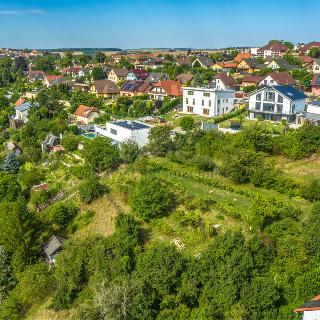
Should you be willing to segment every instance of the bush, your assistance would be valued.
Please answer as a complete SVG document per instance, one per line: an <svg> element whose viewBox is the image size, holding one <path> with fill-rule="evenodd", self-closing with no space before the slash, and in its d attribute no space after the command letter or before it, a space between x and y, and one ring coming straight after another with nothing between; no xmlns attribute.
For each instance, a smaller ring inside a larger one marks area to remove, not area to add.
<svg viewBox="0 0 320 320"><path fill-rule="evenodd" d="M196 156L192 161L193 165L196 167L200 170L207 171L212 171L215 167L215 165L213 161L210 157L206 156L204 156L198 155L200 156Z"/></svg>
<svg viewBox="0 0 320 320"><path fill-rule="evenodd" d="M63 203L58 203L51 208L50 217L51 222L55 225L53 226L58 229L58 230L66 228L67 226L76 215L78 213L78 209L75 205L71 204L68 205Z"/></svg>
<svg viewBox="0 0 320 320"><path fill-rule="evenodd" d="M186 130L190 130L194 127L195 121L194 123L194 118L191 116L185 116L181 118L180 122L180 126L183 130L188 131Z"/></svg>
<svg viewBox="0 0 320 320"><path fill-rule="evenodd" d="M302 196L306 199L312 202L320 200L320 181L317 179L313 179L309 181L308 185L304 186L302 193Z"/></svg>
<svg viewBox="0 0 320 320"><path fill-rule="evenodd" d="M136 185L132 194L130 198L130 204L133 211L136 214L148 222L150 219L160 217L166 214L173 206L175 199L174 194L166 187L162 181L155 177L146 176L141 178L139 182Z"/></svg>
<svg viewBox="0 0 320 320"><path fill-rule="evenodd" d="M92 177L84 181L79 187L79 192L80 198L83 202L88 204L89 203L98 198L106 192L106 187L100 184L98 178L99 177Z"/></svg>
<svg viewBox="0 0 320 320"><path fill-rule="evenodd" d="M139 149L138 145L134 142L133 141L129 141L125 143L123 143L121 144L120 149L120 157L123 162L128 163L132 163L135 161L139 154Z"/></svg>

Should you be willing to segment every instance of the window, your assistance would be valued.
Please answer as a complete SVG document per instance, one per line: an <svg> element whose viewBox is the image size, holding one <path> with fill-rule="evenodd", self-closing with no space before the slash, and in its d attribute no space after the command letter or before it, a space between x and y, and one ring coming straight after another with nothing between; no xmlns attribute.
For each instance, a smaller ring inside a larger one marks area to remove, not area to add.
<svg viewBox="0 0 320 320"><path fill-rule="evenodd" d="M261 102L256 102L255 106L255 110L261 110Z"/></svg>
<svg viewBox="0 0 320 320"><path fill-rule="evenodd" d="M295 106L295 103L292 107L292 113L295 113L296 104Z"/></svg>
<svg viewBox="0 0 320 320"><path fill-rule="evenodd" d="M189 95L193 95L194 93L194 91L188 91L187 94Z"/></svg>
<svg viewBox="0 0 320 320"><path fill-rule="evenodd" d="M281 104L277 104L277 111L278 113L282 113L283 111L283 105Z"/></svg>
<svg viewBox="0 0 320 320"><path fill-rule="evenodd" d="M261 101L261 93L260 93L256 95L256 99L257 101Z"/></svg>
<svg viewBox="0 0 320 320"><path fill-rule="evenodd" d="M274 112L274 104L267 103L263 103L263 111Z"/></svg>
<svg viewBox="0 0 320 320"><path fill-rule="evenodd" d="M190 103L189 102L189 99L187 97L186 99L186 104Z"/></svg>
<svg viewBox="0 0 320 320"><path fill-rule="evenodd" d="M220 105L220 99L218 99L218 103L216 104Z"/></svg>
<svg viewBox="0 0 320 320"><path fill-rule="evenodd" d="M203 108L203 115L209 115L209 109L207 109Z"/></svg>
<svg viewBox="0 0 320 320"><path fill-rule="evenodd" d="M277 103L278 102L279 103L283 103L283 97L280 95L278 95Z"/></svg>
<svg viewBox="0 0 320 320"><path fill-rule="evenodd" d="M206 92L204 92L203 95L205 97L210 97L210 93Z"/></svg>
<svg viewBox="0 0 320 320"><path fill-rule="evenodd" d="M211 100L209 100L209 107L211 107Z"/></svg>
<svg viewBox="0 0 320 320"><path fill-rule="evenodd" d="M204 106L204 100L202 100L202 106Z"/></svg>
<svg viewBox="0 0 320 320"><path fill-rule="evenodd" d="M187 112L192 113L193 113L193 107L187 107Z"/></svg>
<svg viewBox="0 0 320 320"><path fill-rule="evenodd" d="M275 101L275 92L271 91L267 91L265 95L265 100L271 101Z"/></svg>
<svg viewBox="0 0 320 320"><path fill-rule="evenodd" d="M193 105L195 105L195 99L193 99Z"/></svg>
<svg viewBox="0 0 320 320"><path fill-rule="evenodd" d="M110 128L110 133L116 135L117 135L117 130L112 128Z"/></svg>

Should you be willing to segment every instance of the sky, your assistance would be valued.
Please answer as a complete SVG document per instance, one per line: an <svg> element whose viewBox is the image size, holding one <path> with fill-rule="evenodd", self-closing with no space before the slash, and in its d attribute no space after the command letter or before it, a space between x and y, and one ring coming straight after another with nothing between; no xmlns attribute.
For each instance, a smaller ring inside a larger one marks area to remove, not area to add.
<svg viewBox="0 0 320 320"><path fill-rule="evenodd" d="M110 47L123 49L154 48L164 47L169 48L218 48L232 46L261 46L271 39L281 39L296 43L316 40L320 41L320 0L270 0L266 1L240 0L170 0L157 0L153 1L137 0L90 0L33 0L0 0L0 47L21 48L106 48Z"/></svg>

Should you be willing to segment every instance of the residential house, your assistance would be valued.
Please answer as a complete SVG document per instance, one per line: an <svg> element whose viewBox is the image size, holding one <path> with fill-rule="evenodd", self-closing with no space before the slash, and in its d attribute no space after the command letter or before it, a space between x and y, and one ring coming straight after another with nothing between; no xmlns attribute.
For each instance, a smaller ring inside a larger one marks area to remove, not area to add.
<svg viewBox="0 0 320 320"><path fill-rule="evenodd" d="M203 56L196 58L192 63L192 67L199 66L206 69L211 68L214 64L213 60L211 58L207 57L204 57Z"/></svg>
<svg viewBox="0 0 320 320"><path fill-rule="evenodd" d="M149 83L145 81L146 82L142 82L140 86L136 89L136 91L135 95L138 96L144 95L148 95L151 90L152 89L154 84L150 83Z"/></svg>
<svg viewBox="0 0 320 320"><path fill-rule="evenodd" d="M302 314L303 318L301 319L306 320L320 320L320 295L317 295L309 301L305 303L301 306L295 309L294 312Z"/></svg>
<svg viewBox="0 0 320 320"><path fill-rule="evenodd" d="M234 57L234 61L237 63L240 63L242 60L250 58L253 58L253 55L250 53L243 52L239 52L235 58Z"/></svg>
<svg viewBox="0 0 320 320"><path fill-rule="evenodd" d="M161 73L151 72L145 81L148 83L155 83L165 80L169 80L168 74L167 76L165 73Z"/></svg>
<svg viewBox="0 0 320 320"><path fill-rule="evenodd" d="M98 109L94 107L89 107L84 105L80 105L76 110L73 115L74 115L77 122L86 125L93 122L96 117L97 119L100 115L100 113Z"/></svg>
<svg viewBox="0 0 320 320"><path fill-rule="evenodd" d="M175 63L177 66L184 67L191 67L192 65L193 58L189 56L183 56L183 57L176 59Z"/></svg>
<svg viewBox="0 0 320 320"><path fill-rule="evenodd" d="M20 106L27 101L22 97L20 97L15 103L15 107L19 107Z"/></svg>
<svg viewBox="0 0 320 320"><path fill-rule="evenodd" d="M111 139L117 143L121 143L131 141L135 142L140 148L148 144L149 140L149 133L151 126L141 122L136 121L122 120L118 120L120 121L107 122L105 127L95 126L95 130L96 134L107 137Z"/></svg>
<svg viewBox="0 0 320 320"><path fill-rule="evenodd" d="M132 97L136 95L137 91L137 89L144 83L140 81L135 81L129 80L131 81L126 81L120 89L120 95L123 96Z"/></svg>
<svg viewBox="0 0 320 320"><path fill-rule="evenodd" d="M32 105L28 102L23 102L25 103L19 104L19 105L15 107L15 116L12 118L15 120L19 120L25 123L28 121L28 117L29 109L30 109Z"/></svg>
<svg viewBox="0 0 320 320"><path fill-rule="evenodd" d="M182 88L183 94L183 112L189 114L195 114L204 116L208 117L212 117L228 113L233 110L234 104L234 90L220 90L213 88L187 87Z"/></svg>
<svg viewBox="0 0 320 320"><path fill-rule="evenodd" d="M192 74L186 73L183 73L179 74L176 78L176 82L177 80L180 84L184 85L189 84L190 86L192 79L193 81L194 75Z"/></svg>
<svg viewBox="0 0 320 320"><path fill-rule="evenodd" d="M239 63L229 62L216 62L212 67L212 69L216 71L231 72L231 71L236 69L238 64Z"/></svg>
<svg viewBox="0 0 320 320"><path fill-rule="evenodd" d="M266 76L260 81L259 85L262 86L285 85L291 85L295 86L296 84L296 80L287 72L272 72L272 73Z"/></svg>
<svg viewBox="0 0 320 320"><path fill-rule="evenodd" d="M62 250L62 246L65 239L62 238L54 235L43 245L42 249L50 265L52 266L54 265L57 254Z"/></svg>
<svg viewBox="0 0 320 320"><path fill-rule="evenodd" d="M148 68L155 69L161 66L163 66L163 61L159 59L147 59L149 60L141 61L136 61L135 64L135 68L139 68L146 69Z"/></svg>
<svg viewBox="0 0 320 320"><path fill-rule="evenodd" d="M156 100L163 100L165 96L166 97L171 98L176 98L182 95L181 86L181 85L178 81L170 80L165 80L154 84L149 92L149 95L151 99Z"/></svg>
<svg viewBox="0 0 320 320"><path fill-rule="evenodd" d="M246 87L256 85L254 86L258 86L260 82L263 78L262 76L247 75L243 77L241 81L241 87Z"/></svg>
<svg viewBox="0 0 320 320"><path fill-rule="evenodd" d="M58 83L56 82L61 79L64 79L62 75L47 75L45 78L44 83L47 87L51 86Z"/></svg>
<svg viewBox="0 0 320 320"><path fill-rule="evenodd" d="M147 79L150 73L143 69L133 69L132 71L131 69L127 75L126 80L129 81L143 81Z"/></svg>
<svg viewBox="0 0 320 320"><path fill-rule="evenodd" d="M37 71L28 71L27 76L28 81L34 83L32 82L39 81L44 81L46 76L45 72L41 70Z"/></svg>
<svg viewBox="0 0 320 320"><path fill-rule="evenodd" d="M307 102L306 111L304 114L304 121L308 121L306 122L311 123L318 125L320 125L320 101L318 100L313 101L308 103Z"/></svg>
<svg viewBox="0 0 320 320"><path fill-rule="evenodd" d="M311 48L319 48L320 51L320 42L310 42L310 43L302 45L298 48L298 51L303 54L309 54Z"/></svg>
<svg viewBox="0 0 320 320"><path fill-rule="evenodd" d="M238 71L244 71L250 73L252 73L260 70L265 68L265 65L260 63L258 59L254 58L249 58L241 61L237 66Z"/></svg>
<svg viewBox="0 0 320 320"><path fill-rule="evenodd" d="M296 120L296 114L299 112L303 112L305 108L306 95L292 86L289 85L285 86L276 86L264 87L249 94L249 118L252 120L262 118L263 120L267 120L279 122L283 119L290 123L294 123Z"/></svg>
<svg viewBox="0 0 320 320"><path fill-rule="evenodd" d="M44 151L48 152L52 151L55 146L59 145L60 141L59 137L56 136L50 133L48 133L45 138L45 140L41 142L42 151Z"/></svg>
<svg viewBox="0 0 320 320"><path fill-rule="evenodd" d="M320 73L318 73L314 75L312 80L311 83L311 91L313 95L319 96L320 94Z"/></svg>
<svg viewBox="0 0 320 320"><path fill-rule="evenodd" d="M312 69L313 73L320 73L320 59L314 59L312 66Z"/></svg>
<svg viewBox="0 0 320 320"><path fill-rule="evenodd" d="M257 55L263 58L270 56L274 58L278 58L283 56L287 51L288 53L288 48L282 43L278 41L270 41L268 44L262 47L257 50Z"/></svg>
<svg viewBox="0 0 320 320"><path fill-rule="evenodd" d="M19 148L16 144L11 141L9 141L6 145L7 150L14 154L16 157L20 156L22 152L21 148Z"/></svg>
<svg viewBox="0 0 320 320"><path fill-rule="evenodd" d="M89 74L89 70L90 69L81 67L77 66L74 66L76 67L72 67L66 68L61 70L62 73L71 76L73 78L77 78L87 76L85 75Z"/></svg>
<svg viewBox="0 0 320 320"><path fill-rule="evenodd" d="M217 73L217 74L213 76L210 82L210 86L219 90L236 90L238 85L237 86L237 82L229 75L225 73L221 72L222 73Z"/></svg>
<svg viewBox="0 0 320 320"><path fill-rule="evenodd" d="M90 89L90 85L88 84L82 83L72 82L71 86L72 90L77 91L88 92Z"/></svg>
<svg viewBox="0 0 320 320"><path fill-rule="evenodd" d="M300 69L300 66L296 65L290 65L288 61L284 59L280 58L281 59L272 59L266 66L267 68L276 69L285 69L287 70Z"/></svg>
<svg viewBox="0 0 320 320"><path fill-rule="evenodd" d="M112 98L119 94L119 88L116 84L116 83L110 80L104 79L102 80L100 80L94 81L93 85L91 87L90 91L98 96L106 98Z"/></svg>
<svg viewBox="0 0 320 320"><path fill-rule="evenodd" d="M117 84L118 83L121 81L125 81L127 80L127 76L129 72L128 69L124 68L112 68L108 75L108 80L111 81L112 81Z"/></svg>

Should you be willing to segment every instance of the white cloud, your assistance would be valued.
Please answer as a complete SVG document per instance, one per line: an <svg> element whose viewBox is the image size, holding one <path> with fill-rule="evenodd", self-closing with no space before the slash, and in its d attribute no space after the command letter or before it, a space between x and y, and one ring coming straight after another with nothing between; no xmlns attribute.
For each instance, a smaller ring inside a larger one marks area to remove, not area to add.
<svg viewBox="0 0 320 320"><path fill-rule="evenodd" d="M44 10L40 9L27 9L25 10L0 10L0 15L20 15L37 14L45 14L46 12Z"/></svg>

